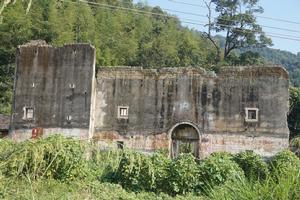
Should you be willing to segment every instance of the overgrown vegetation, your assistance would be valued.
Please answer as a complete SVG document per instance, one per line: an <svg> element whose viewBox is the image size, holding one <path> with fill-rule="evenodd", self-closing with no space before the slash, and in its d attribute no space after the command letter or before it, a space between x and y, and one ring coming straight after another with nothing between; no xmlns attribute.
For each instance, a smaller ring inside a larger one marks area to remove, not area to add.
<svg viewBox="0 0 300 200"><path fill-rule="evenodd" d="M59 136L52 136L44 139L22 142L17 144L9 140L0 140L0 198L7 199L174 199L222 199L253 199L300 199L300 161L294 153L286 150L279 153L271 159L269 163L263 162L261 157L253 152L248 151L233 155L226 153L215 153L203 160L198 160L189 154L182 154L176 159L172 160L160 153L156 153L150 156L127 150L121 151L115 150L99 151L96 145Z"/></svg>
<svg viewBox="0 0 300 200"><path fill-rule="evenodd" d="M290 92L289 105L290 105L288 117L288 123L291 135L290 133L290 136L291 138L295 137L300 136L300 88L294 87L290 87L289 92Z"/></svg>
<svg viewBox="0 0 300 200"><path fill-rule="evenodd" d="M236 163L242 168L245 173L245 177L246 176L248 180L263 180L267 177L269 172L268 167L268 165L264 162L262 157L252 151L244 151L246 152L241 152L235 155L234 156L233 158Z"/></svg>

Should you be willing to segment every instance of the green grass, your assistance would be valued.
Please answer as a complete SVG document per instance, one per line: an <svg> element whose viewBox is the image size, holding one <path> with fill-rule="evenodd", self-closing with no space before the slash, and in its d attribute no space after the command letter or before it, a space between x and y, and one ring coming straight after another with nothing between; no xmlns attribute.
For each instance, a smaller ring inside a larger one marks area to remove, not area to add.
<svg viewBox="0 0 300 200"><path fill-rule="evenodd" d="M120 151L116 150L104 151L99 151L96 145L65 138L61 136L52 136L45 139L17 143L7 140L0 140L0 199L99 199L108 200L119 199L125 200L138 199L155 200L182 199L192 200L196 199L229 200L256 200L300 200L300 160L294 153L285 150L273 157L269 163L262 163L260 157L252 152L246 152L233 156L229 154L219 153L214 154L202 161L196 160L190 155L183 155L172 161L164 155L159 153L152 156L147 156L130 150ZM249 178L247 174L261 171L257 166L261 166L266 172L262 178Z"/></svg>

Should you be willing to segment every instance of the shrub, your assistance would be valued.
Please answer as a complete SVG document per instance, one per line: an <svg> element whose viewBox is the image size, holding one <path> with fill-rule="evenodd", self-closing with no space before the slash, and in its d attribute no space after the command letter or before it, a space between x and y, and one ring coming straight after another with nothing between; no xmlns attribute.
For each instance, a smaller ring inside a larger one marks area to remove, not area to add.
<svg viewBox="0 0 300 200"><path fill-rule="evenodd" d="M87 176L86 153L86 144L77 140L69 139L57 135L46 138L37 140L30 140L13 145L7 145L11 148L5 150L0 154L2 162L0 168L1 172L6 176L11 177L15 177L24 176L32 178L30 179L35 179L43 177L48 178L52 178L62 180L81 178Z"/></svg>
<svg viewBox="0 0 300 200"><path fill-rule="evenodd" d="M170 169L171 160L163 154L159 153L155 153L151 158L152 164L153 162L155 181L155 188L154 188L156 192L165 192L169 191L169 187L168 183L169 183L168 177L169 167Z"/></svg>
<svg viewBox="0 0 300 200"><path fill-rule="evenodd" d="M271 160L269 164L270 172L271 172L273 176L277 176L279 174L284 174L292 169L300 169L300 161L298 157L292 152L288 150L283 150L275 155Z"/></svg>
<svg viewBox="0 0 300 200"><path fill-rule="evenodd" d="M214 153L210 154L210 157L216 157L224 159L232 159L233 157L233 155L231 153L222 151L220 152L212 152Z"/></svg>
<svg viewBox="0 0 300 200"><path fill-rule="evenodd" d="M247 151L241 152L235 155L234 156L234 160L243 170L246 177L250 180L259 180L264 179L267 177L268 173L268 167L266 163L263 160L261 156L249 150L250 151Z"/></svg>
<svg viewBox="0 0 300 200"><path fill-rule="evenodd" d="M265 199L272 200L270 199L283 200L293 200L300 199L300 171L297 172L288 170L286 174L279 177L275 180L269 176L263 181L249 181L248 179L244 179L229 181L220 187L217 187L210 191L208 194L209 199L214 200L226 199L227 200L238 200L245 199L243 200L254 199Z"/></svg>
<svg viewBox="0 0 300 200"><path fill-rule="evenodd" d="M212 154L201 162L199 167L200 175L200 184L199 186L202 191L206 191L218 185L220 185L226 182L226 181L238 178L244 177L244 173L237 163L234 162L231 155L226 153L216 153Z"/></svg>
<svg viewBox="0 0 300 200"><path fill-rule="evenodd" d="M91 152L91 156L89 160L90 178L99 180L103 182L113 182L113 183L117 182L116 172L119 166L120 161L123 153L123 151L119 150L114 150L99 151L99 149L96 144L96 146L92 146Z"/></svg>
<svg viewBox="0 0 300 200"><path fill-rule="evenodd" d="M170 194L174 195L175 194L183 194L194 191L194 190L198 184L198 176L199 172L198 170L198 166L193 155L189 154L181 154L180 156L173 160L171 164L170 165L168 176L169 186L169 190Z"/></svg>
<svg viewBox="0 0 300 200"><path fill-rule="evenodd" d="M148 156L143 155L143 154L131 151L124 151L121 158L119 166L116 173L117 178L119 183L125 188L130 189L134 191L146 190L149 191L153 190L155 187L155 177L154 168L150 157Z"/></svg>

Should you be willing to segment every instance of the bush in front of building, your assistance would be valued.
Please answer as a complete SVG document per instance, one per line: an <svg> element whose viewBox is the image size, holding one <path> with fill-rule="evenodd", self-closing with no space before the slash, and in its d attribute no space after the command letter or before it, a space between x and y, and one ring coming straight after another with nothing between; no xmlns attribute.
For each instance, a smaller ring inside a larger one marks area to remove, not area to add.
<svg viewBox="0 0 300 200"><path fill-rule="evenodd" d="M208 191L215 187L225 183L226 182L231 180L240 179L244 178L244 173L243 171L236 162L234 162L231 154L221 152L219 153L214 153L202 161L201 162L199 166L199 176L200 182L199 189L202 191Z"/></svg>
<svg viewBox="0 0 300 200"><path fill-rule="evenodd" d="M8 177L13 177L13 178L25 176L31 179L47 178L51 178L59 180L71 180L79 178L85 178L88 174L88 169L86 159L86 150L87 144L77 140L69 139L59 135L55 135L47 138L36 140L30 140L20 143L15 143L11 141L5 141L1 142L0 160L1 160L0 170L2 174Z"/></svg>
<svg viewBox="0 0 300 200"><path fill-rule="evenodd" d="M157 192L161 192L168 193L169 189L169 181L168 179L170 166L171 164L171 159L169 159L167 155L163 153L155 153L151 158L153 164L154 170L155 182L155 186L154 191Z"/></svg>
<svg viewBox="0 0 300 200"><path fill-rule="evenodd" d="M123 152L123 153L120 160L119 166L116 172L116 176L117 182L123 186L124 188L129 189L133 191L142 191L140 190L150 191L155 189L155 176L154 167L150 157L137 152L127 150Z"/></svg>
<svg viewBox="0 0 300 200"><path fill-rule="evenodd" d="M167 178L169 185L169 191L168 193L173 195L180 194L185 194L191 192L193 192L196 188L198 184L199 178L198 179L199 173L199 168L194 156L191 154L180 154L177 158L172 161L169 168Z"/></svg>
<svg viewBox="0 0 300 200"><path fill-rule="evenodd" d="M278 176L280 176L283 174L292 172L290 171L292 170L296 171L294 172L296 173L300 171L300 160L294 153L289 150L283 150L278 153L270 160L269 165L271 175L275 178Z"/></svg>
<svg viewBox="0 0 300 200"><path fill-rule="evenodd" d="M265 180L269 172L268 167L268 166L261 156L257 154L252 151L248 150L248 151L241 152L237 154L234 155L233 159L243 170L245 175L248 180Z"/></svg>
<svg viewBox="0 0 300 200"><path fill-rule="evenodd" d="M134 191L143 191L161 192L173 195L182 194L193 192L198 184L198 174L199 176L198 165L194 156L190 154L182 154L173 160L161 154L157 153L151 156L147 156L140 153L135 152L131 151L124 151L118 168L116 172L117 182L127 189Z"/></svg>

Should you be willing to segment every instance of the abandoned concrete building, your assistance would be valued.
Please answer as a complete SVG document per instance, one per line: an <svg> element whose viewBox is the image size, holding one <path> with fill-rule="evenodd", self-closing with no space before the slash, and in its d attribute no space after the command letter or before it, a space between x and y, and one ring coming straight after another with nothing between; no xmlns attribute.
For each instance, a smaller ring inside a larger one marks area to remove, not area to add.
<svg viewBox="0 0 300 200"><path fill-rule="evenodd" d="M245 150L252 150L264 156L270 156L288 146L289 131L287 124L288 101L289 95L288 91L289 81L287 71L279 66L269 66L229 67L223 68L216 74L200 68L179 68L145 69L138 67L101 67L95 73L95 50L90 44L72 44L61 47L53 47L44 43L33 43L19 46L17 53L17 63L14 88L13 108L10 127L10 136L18 141L39 136L47 136L51 134L58 134L96 141L103 148L114 146L118 148L130 148L145 152L152 152L159 149L169 150L170 156L175 157L182 152L190 152L201 158L217 151L226 151L234 153Z"/></svg>

